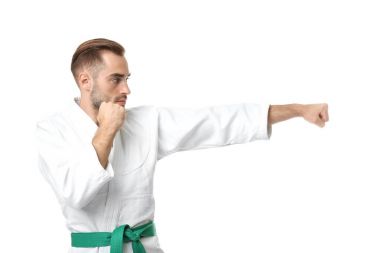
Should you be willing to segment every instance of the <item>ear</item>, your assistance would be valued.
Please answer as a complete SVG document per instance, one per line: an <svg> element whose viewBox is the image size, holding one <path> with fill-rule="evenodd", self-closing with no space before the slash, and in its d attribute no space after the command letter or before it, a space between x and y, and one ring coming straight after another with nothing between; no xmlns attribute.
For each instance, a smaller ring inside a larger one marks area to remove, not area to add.
<svg viewBox="0 0 380 253"><path fill-rule="evenodd" d="M79 86L81 90L84 89L82 90L90 91L92 88L92 81L91 77L88 72L84 71L82 72L80 72L77 79L78 83Z"/></svg>

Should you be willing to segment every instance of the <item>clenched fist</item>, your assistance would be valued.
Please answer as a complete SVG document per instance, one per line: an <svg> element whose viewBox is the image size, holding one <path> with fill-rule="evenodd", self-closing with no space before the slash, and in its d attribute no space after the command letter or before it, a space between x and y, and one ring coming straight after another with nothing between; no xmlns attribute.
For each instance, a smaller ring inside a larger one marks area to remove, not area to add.
<svg viewBox="0 0 380 253"><path fill-rule="evenodd" d="M328 109L328 105L325 103L321 104L309 104L303 105L303 107L301 111L301 116L307 121L316 125L320 127L324 127L326 122L329 120Z"/></svg>
<svg viewBox="0 0 380 253"><path fill-rule="evenodd" d="M278 122L284 121L294 117L303 117L307 121L316 125L320 127L324 127L325 123L329 120L328 110L328 106L325 102L320 104L298 104L276 105L271 105L269 109L268 124L274 124Z"/></svg>
<svg viewBox="0 0 380 253"><path fill-rule="evenodd" d="M125 108L117 104L110 102L102 102L100 106L99 111L97 117L97 122L99 127L111 132L116 133L121 127L122 126L126 116L126 113Z"/></svg>
<svg viewBox="0 0 380 253"><path fill-rule="evenodd" d="M93 138L92 143L96 151L100 164L106 169L108 162L108 157L110 153L113 143L114 138L117 132L123 124L126 116L126 112L123 106L110 102L102 102L99 108L97 119L98 128Z"/></svg>

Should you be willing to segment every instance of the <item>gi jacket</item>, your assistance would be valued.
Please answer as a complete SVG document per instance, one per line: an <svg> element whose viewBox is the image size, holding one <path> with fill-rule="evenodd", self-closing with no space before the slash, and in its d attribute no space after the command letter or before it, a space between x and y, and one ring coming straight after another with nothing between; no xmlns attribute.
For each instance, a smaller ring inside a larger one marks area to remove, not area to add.
<svg viewBox="0 0 380 253"><path fill-rule="evenodd" d="M153 179L156 162L173 152L222 146L240 143L245 143L260 139L268 139L270 135L270 129L268 125L268 105L261 105L245 103L241 104L222 105L195 109L183 108L170 108L150 106L142 106L126 109L127 116L123 125L116 135L109 158L109 162L105 170L101 165L91 141L98 127L91 118L73 101L64 111L55 114L37 123L36 135L39 155L39 166L43 175L54 191L61 206L70 232L112 232L116 227L128 223L131 227L143 224L154 219ZM157 236L140 239L148 253L156 253L163 252L160 248ZM109 252L109 247L91 248L77 248L71 247L69 252ZM125 243L123 252L132 252L130 243Z"/></svg>

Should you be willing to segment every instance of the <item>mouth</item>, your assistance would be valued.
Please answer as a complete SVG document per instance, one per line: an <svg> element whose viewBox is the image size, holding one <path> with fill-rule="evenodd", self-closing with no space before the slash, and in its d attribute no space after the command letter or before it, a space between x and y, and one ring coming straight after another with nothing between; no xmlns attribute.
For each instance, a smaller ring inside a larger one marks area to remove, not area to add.
<svg viewBox="0 0 380 253"><path fill-rule="evenodd" d="M121 105L121 106L125 106L127 98L127 96L126 96L122 95L124 96L119 96L115 98L115 103Z"/></svg>
<svg viewBox="0 0 380 253"><path fill-rule="evenodd" d="M114 103L116 103L122 106L124 106L126 104L126 100L119 100Z"/></svg>

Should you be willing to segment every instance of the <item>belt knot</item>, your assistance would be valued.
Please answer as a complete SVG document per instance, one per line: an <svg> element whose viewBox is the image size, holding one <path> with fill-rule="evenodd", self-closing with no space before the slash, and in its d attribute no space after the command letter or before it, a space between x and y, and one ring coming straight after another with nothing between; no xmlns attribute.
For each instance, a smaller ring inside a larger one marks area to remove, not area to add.
<svg viewBox="0 0 380 253"><path fill-rule="evenodd" d="M133 253L146 253L143 245L140 240L141 238L155 236L156 234L155 227L153 221L151 221L145 224L135 227L130 227L128 224L122 225L114 229L113 233L105 232L76 233L71 233L72 241L72 246L75 247L87 248L92 247L99 247L110 246L110 253L123 253L123 244L125 243L132 242Z"/></svg>
<svg viewBox="0 0 380 253"><path fill-rule="evenodd" d="M141 233L138 233L143 231L133 231L129 226L127 227L126 227L125 231L125 235L129 240L134 241L139 241L141 237Z"/></svg>

